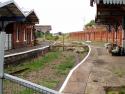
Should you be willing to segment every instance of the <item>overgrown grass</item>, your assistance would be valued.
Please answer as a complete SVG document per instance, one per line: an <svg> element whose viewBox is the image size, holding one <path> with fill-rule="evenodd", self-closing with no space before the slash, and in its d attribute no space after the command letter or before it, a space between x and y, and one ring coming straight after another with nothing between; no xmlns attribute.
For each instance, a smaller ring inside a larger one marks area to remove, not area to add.
<svg viewBox="0 0 125 94"><path fill-rule="evenodd" d="M23 69L27 68L29 70L27 71L38 70L41 68L44 68L47 63L50 63L54 61L54 60L59 58L60 54L60 52L58 51L54 52L50 52L45 55L45 56L30 60L28 60L22 64L17 65L16 67L10 66L10 67L5 69L6 72L9 73L7 72L12 73L21 69Z"/></svg>
<svg viewBox="0 0 125 94"><path fill-rule="evenodd" d="M59 80L55 79L43 79L41 82L42 85L46 87L51 88L51 89L56 87L59 82Z"/></svg>
<svg viewBox="0 0 125 94"><path fill-rule="evenodd" d="M59 59L60 59L60 63L56 65L53 66L53 68L55 71L54 77L43 79L41 82L42 85L47 87L50 88L55 88L59 83L60 82L58 78L66 76L69 72L74 66L75 62L75 59L73 55L68 55L70 56L66 55L64 57L62 53L61 56Z"/></svg>
<svg viewBox="0 0 125 94"><path fill-rule="evenodd" d="M31 62L31 63L27 64L26 63L24 65L26 64L26 67L30 68L32 70L34 69L36 70L37 69L44 67L44 66L46 63L50 63L53 62L54 60L59 58L59 54L61 53L56 51L56 52L50 52L46 54L44 57L41 57L39 59L36 59ZM31 63L33 63L31 64Z"/></svg>
<svg viewBox="0 0 125 94"><path fill-rule="evenodd" d="M112 89L107 92L106 94L125 94L125 87L123 86L124 87L119 87L115 89L112 90Z"/></svg>
<svg viewBox="0 0 125 94"><path fill-rule="evenodd" d="M73 69L73 67L75 64L75 60L74 56L68 56L70 57L66 57L63 61L62 60L60 64L56 66L56 70L58 75L67 75L67 74L72 67Z"/></svg>
<svg viewBox="0 0 125 94"><path fill-rule="evenodd" d="M110 91L106 94L119 94L118 91Z"/></svg>
<svg viewBox="0 0 125 94"><path fill-rule="evenodd" d="M123 77L125 74L125 70L121 68L114 68L112 71L113 73L119 77Z"/></svg>
<svg viewBox="0 0 125 94"><path fill-rule="evenodd" d="M62 51L62 48L59 49L54 51L55 52L50 52L46 54L46 55L35 59L29 60L25 62L22 64L20 64L15 67L12 66L6 69L6 71L10 73L14 72L18 70L27 68L28 70L25 71L21 73L19 73L19 77L20 76L25 79L26 76L27 81L29 78L27 79L28 75L32 74L33 71L34 73L38 71L40 71L42 73L46 67L51 68L52 73L51 71L49 74L49 75L45 73L45 76L44 73L41 75L35 78L31 79L30 80L34 82L35 79L35 82L41 85L45 86L49 88L54 89L60 85L60 81L62 84L62 82L65 78L67 74L68 76L69 71L73 68L76 63L76 54L73 50L73 52L67 51ZM24 89L23 88L19 94L28 94L28 91ZM81 57L84 57L83 53L78 55ZM85 54L87 50L88 52L88 48L84 48L86 49L85 52Z"/></svg>
<svg viewBox="0 0 125 94"><path fill-rule="evenodd" d="M36 92L31 89L23 89L23 90L17 93L14 94L35 94ZM38 94L40 94L39 92Z"/></svg>

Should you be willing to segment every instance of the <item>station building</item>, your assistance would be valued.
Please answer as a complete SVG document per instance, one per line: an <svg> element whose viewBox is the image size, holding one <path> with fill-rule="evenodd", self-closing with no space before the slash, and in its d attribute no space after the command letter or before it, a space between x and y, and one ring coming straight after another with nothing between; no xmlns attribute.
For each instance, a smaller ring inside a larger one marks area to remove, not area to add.
<svg viewBox="0 0 125 94"><path fill-rule="evenodd" d="M7 50L19 48L25 47L34 46L35 36L35 24L38 24L39 23L39 19L34 10L28 11L23 11L18 5L15 1L11 0L10 1L2 2L0 4L0 16L1 14L0 20L1 24L4 22L4 27L1 26L3 25L0 25L0 29L4 29L5 33L6 31L5 40L5 50Z"/></svg>

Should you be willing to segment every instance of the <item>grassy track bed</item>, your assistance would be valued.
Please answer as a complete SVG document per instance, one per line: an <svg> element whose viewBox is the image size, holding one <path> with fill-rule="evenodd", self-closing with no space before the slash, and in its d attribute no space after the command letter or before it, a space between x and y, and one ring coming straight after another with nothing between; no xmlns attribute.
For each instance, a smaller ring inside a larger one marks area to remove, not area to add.
<svg viewBox="0 0 125 94"><path fill-rule="evenodd" d="M88 51L88 49L84 49L84 47L80 48L85 50L81 53L77 53L76 51L62 51L62 48L60 48L57 50L52 51L43 56L41 56L37 58L30 60L24 62L24 63L14 66L10 66L4 70L8 73L10 73L17 76L30 81L47 87L52 89L59 90L65 79L71 69L83 59L86 55ZM21 69L27 69L18 73L18 72L16 73L14 72L19 70ZM79 49L78 47L77 49ZM23 92L22 90L21 92Z"/></svg>

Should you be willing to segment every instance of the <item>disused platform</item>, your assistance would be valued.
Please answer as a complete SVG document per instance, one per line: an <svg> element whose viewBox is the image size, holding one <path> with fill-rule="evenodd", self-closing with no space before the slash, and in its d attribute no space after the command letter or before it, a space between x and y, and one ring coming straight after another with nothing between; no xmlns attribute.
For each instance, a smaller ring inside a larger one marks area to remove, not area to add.
<svg viewBox="0 0 125 94"><path fill-rule="evenodd" d="M9 50L10 51L5 51L5 57L4 55L5 61L4 60L5 64L5 65L14 64L12 63L16 64L18 61L18 63L23 60L30 58L33 58L41 55L41 56L48 52L50 48L50 45L52 45L52 43L47 42L43 42L39 44L39 45L31 47L22 48Z"/></svg>
<svg viewBox="0 0 125 94"><path fill-rule="evenodd" d="M125 86L125 69L125 56L112 56L109 54L108 53L104 47L92 46L91 47L91 52L89 56L85 62L74 71L69 80L66 86L62 92L65 94L106 94L104 87L114 87Z"/></svg>

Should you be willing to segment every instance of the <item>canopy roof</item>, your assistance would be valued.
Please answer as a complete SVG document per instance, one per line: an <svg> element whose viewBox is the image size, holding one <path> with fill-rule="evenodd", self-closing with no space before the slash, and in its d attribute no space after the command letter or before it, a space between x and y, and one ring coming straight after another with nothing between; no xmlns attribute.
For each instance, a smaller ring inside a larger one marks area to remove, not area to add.
<svg viewBox="0 0 125 94"><path fill-rule="evenodd" d="M125 17L125 5L110 5L98 4L97 7L97 11L96 22L98 19L98 22L100 22L104 23L105 21L105 23L110 22L116 21L116 20L120 21L121 20L124 15ZM114 21L111 21L112 20Z"/></svg>
<svg viewBox="0 0 125 94"><path fill-rule="evenodd" d="M29 22L38 24L39 23L39 19L34 10L29 11L31 12L25 12L26 22Z"/></svg>
<svg viewBox="0 0 125 94"><path fill-rule="evenodd" d="M90 4L92 7L94 2L98 4L102 3L105 4L121 4L121 5L125 4L125 0L90 0Z"/></svg>
<svg viewBox="0 0 125 94"><path fill-rule="evenodd" d="M97 12L96 19L96 23L108 25L110 24L114 25L113 24L117 25L115 24L122 24L122 19L124 15L125 17L125 0L90 0L90 3L92 7L94 2L95 3L97 4Z"/></svg>
<svg viewBox="0 0 125 94"><path fill-rule="evenodd" d="M13 1L15 0L11 0L6 2L0 3L0 17L1 15L0 20L7 21L22 21L26 20L26 22L33 23L37 22L38 24L39 20L38 17L35 12L34 10L29 11L26 13L23 11L22 10L16 3L16 2Z"/></svg>
<svg viewBox="0 0 125 94"><path fill-rule="evenodd" d="M0 3L0 17L1 15L0 20L7 21L15 21L24 19L25 17L24 13L23 13L16 3L12 0L2 3Z"/></svg>

